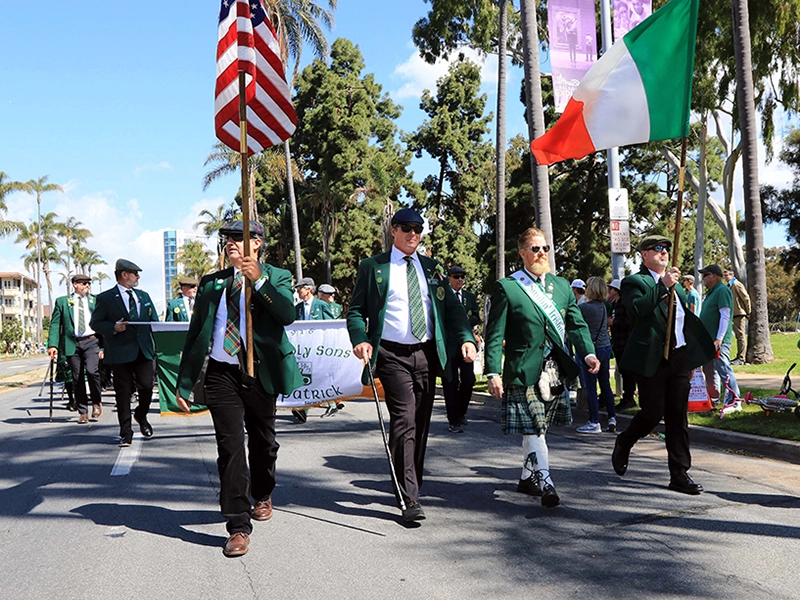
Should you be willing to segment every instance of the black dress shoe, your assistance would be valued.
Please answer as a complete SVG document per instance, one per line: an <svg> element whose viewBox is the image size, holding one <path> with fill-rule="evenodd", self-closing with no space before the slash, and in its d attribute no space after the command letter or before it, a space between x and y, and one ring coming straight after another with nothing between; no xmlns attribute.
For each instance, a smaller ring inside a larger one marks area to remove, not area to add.
<svg viewBox="0 0 800 600"><path fill-rule="evenodd" d="M136 420L140 427L140 431L144 437L148 439L153 436L153 430L146 417L140 420L136 418Z"/></svg>
<svg viewBox="0 0 800 600"><path fill-rule="evenodd" d="M545 484L542 493L541 503L543 507L550 508L557 506L560 502L560 498L556 492L553 485L549 484Z"/></svg>
<svg viewBox="0 0 800 600"><path fill-rule="evenodd" d="M622 447L619 436L615 441L615 445L612 454L612 465L614 470L619 476L623 476L627 470L629 458L630 450Z"/></svg>
<svg viewBox="0 0 800 600"><path fill-rule="evenodd" d="M684 473L684 474L672 477L668 486L668 489L682 493L692 495L699 495L703 490L702 485L695 483L688 474Z"/></svg>
<svg viewBox="0 0 800 600"><path fill-rule="evenodd" d="M516 491L522 493L537 497L542 496L542 491L538 480L533 476L526 479L520 479Z"/></svg>
<svg viewBox="0 0 800 600"><path fill-rule="evenodd" d="M422 509L421 505L417 502L412 502L407 505L406 510L403 510L403 517L404 521L408 522L412 522L425 520L426 517Z"/></svg>
<svg viewBox="0 0 800 600"><path fill-rule="evenodd" d="M131 433L120 438L119 447L128 447L132 445L133 434Z"/></svg>
<svg viewBox="0 0 800 600"><path fill-rule="evenodd" d="M306 423L307 421L307 412L304 410L296 410L296 409L291 411L291 414L296 418L299 423Z"/></svg>

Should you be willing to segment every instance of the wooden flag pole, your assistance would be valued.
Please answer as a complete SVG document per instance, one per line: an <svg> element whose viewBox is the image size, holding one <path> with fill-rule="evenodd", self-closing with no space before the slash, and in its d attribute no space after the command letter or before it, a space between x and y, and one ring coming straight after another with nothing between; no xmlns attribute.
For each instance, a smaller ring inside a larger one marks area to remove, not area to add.
<svg viewBox="0 0 800 600"><path fill-rule="evenodd" d="M246 85L244 72L239 72L239 109L240 131L240 160L242 184L242 200L243 250L244 256L249 257L251 253L250 246L250 197L248 167L247 126L246 113L247 109L245 91ZM253 342L251 304L252 282L244 275L243 286L245 305L246 372L250 377L254 376Z"/></svg>
<svg viewBox="0 0 800 600"><path fill-rule="evenodd" d="M683 203L683 198L685 171L687 150L688 137L685 136L682 141L681 156L679 171L679 177L676 216L671 266L676 267L678 263L679 247L681 228L681 222ZM663 355L665 359L669 359L670 347L670 343L672 332L674 318L675 288L681 282L676 282L670 290L670 298L669 302L666 334L664 345Z"/></svg>

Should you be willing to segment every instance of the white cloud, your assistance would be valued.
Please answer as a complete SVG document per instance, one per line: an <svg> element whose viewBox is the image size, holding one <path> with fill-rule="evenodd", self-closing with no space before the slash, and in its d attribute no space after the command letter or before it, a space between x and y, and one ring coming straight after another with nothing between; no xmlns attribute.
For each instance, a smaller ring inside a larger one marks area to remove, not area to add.
<svg viewBox="0 0 800 600"><path fill-rule="evenodd" d="M157 163L148 163L135 167L133 172L136 177L146 172L155 172L168 170L172 170L172 166L166 161L162 161Z"/></svg>

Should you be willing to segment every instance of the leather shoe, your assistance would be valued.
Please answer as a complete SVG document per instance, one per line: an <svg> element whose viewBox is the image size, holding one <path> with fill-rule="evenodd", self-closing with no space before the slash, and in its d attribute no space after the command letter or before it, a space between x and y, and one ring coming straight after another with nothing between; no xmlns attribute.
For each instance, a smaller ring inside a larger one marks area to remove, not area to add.
<svg viewBox="0 0 800 600"><path fill-rule="evenodd" d="M307 412L304 410L292 410L291 413L296 419L299 423L306 423L307 421Z"/></svg>
<svg viewBox="0 0 800 600"><path fill-rule="evenodd" d="M554 488L554 486L550 484L545 484L542 493L541 503L543 507L550 508L557 506L560 502L560 499Z"/></svg>
<svg viewBox="0 0 800 600"><path fill-rule="evenodd" d="M242 532L236 532L229 536L224 546L223 553L226 557L238 557L246 554L249 548L249 534Z"/></svg>
<svg viewBox="0 0 800 600"><path fill-rule="evenodd" d="M526 479L520 479L516 491L522 493L537 497L542 496L542 491L538 481L532 476Z"/></svg>
<svg viewBox="0 0 800 600"><path fill-rule="evenodd" d="M92 410L92 417L95 418L99 418L102 414L102 405L100 404L94 404Z"/></svg>
<svg viewBox="0 0 800 600"><path fill-rule="evenodd" d="M133 434L131 433L127 435L120 438L119 447L128 447L132 445Z"/></svg>
<svg viewBox="0 0 800 600"><path fill-rule="evenodd" d="M703 490L702 485L695 483L688 474L684 473L684 474L672 477L668 486L668 489L682 493L692 495L699 495Z"/></svg>
<svg viewBox="0 0 800 600"><path fill-rule="evenodd" d="M89 420L89 418L88 414L80 414L77 421L78 424L88 424Z"/></svg>
<svg viewBox="0 0 800 600"><path fill-rule="evenodd" d="M273 510L271 498L265 498L256 503L252 511L252 518L258 521L265 521L271 519L273 514Z"/></svg>
<svg viewBox="0 0 800 600"><path fill-rule="evenodd" d="M412 502L407 505L406 510L403 510L403 519L407 522L412 522L425 520L426 517L421 506L418 502Z"/></svg>
<svg viewBox="0 0 800 600"><path fill-rule="evenodd" d="M153 437L153 429L149 422L145 416L142 420L136 419L136 420L140 427L140 431L144 437L148 439Z"/></svg>
<svg viewBox="0 0 800 600"><path fill-rule="evenodd" d="M614 470L619 476L623 476L627 470L629 458L630 450L622 447L619 436L615 441L615 445L612 454L612 465Z"/></svg>
<svg viewBox="0 0 800 600"><path fill-rule="evenodd" d="M635 401L620 401L615 407L616 411L624 411L624 410L636 408L636 404Z"/></svg>

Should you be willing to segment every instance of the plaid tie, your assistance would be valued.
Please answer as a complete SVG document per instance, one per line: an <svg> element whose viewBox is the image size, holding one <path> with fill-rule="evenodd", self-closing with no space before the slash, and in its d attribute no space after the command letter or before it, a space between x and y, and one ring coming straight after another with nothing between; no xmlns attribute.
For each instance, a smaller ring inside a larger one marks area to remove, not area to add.
<svg viewBox="0 0 800 600"><path fill-rule="evenodd" d="M241 272L237 272L234 278L233 284L227 302L227 319L224 343L224 351L231 356L235 356L241 349L242 341L239 326L240 311L239 306L239 300L242 288L243 278Z"/></svg>
<svg viewBox="0 0 800 600"><path fill-rule="evenodd" d="M425 335L427 330L420 288L416 269L414 265L412 255L404 257L407 262L407 280L411 326L412 333L417 339L421 340Z"/></svg>
<svg viewBox="0 0 800 600"><path fill-rule="evenodd" d="M128 289L127 293L129 296L129 321L135 322L139 320L139 316L135 298L133 290Z"/></svg>
<svg viewBox="0 0 800 600"><path fill-rule="evenodd" d="M83 302L83 298L79 297L78 300L78 329L76 333L79 336L83 334L86 328L85 320L85 316Z"/></svg>

